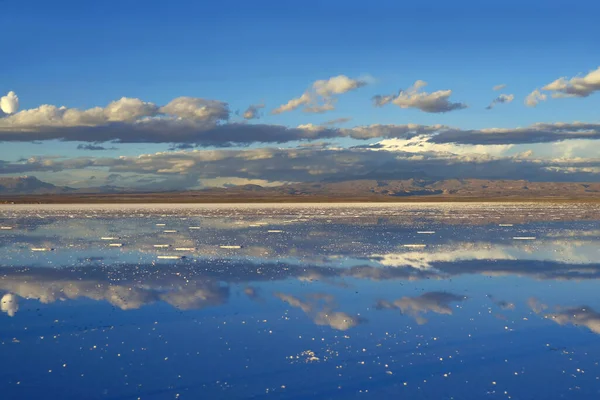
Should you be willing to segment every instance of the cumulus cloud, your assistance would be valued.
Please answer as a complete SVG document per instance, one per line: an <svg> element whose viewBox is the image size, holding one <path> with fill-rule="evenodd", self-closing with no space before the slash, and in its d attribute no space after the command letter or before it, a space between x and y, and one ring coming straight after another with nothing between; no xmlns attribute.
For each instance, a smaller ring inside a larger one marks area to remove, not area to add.
<svg viewBox="0 0 600 400"><path fill-rule="evenodd" d="M492 109L495 105L500 104L511 103L514 99L514 95L512 94L500 94L497 98L492 101L489 106L486 107L486 109Z"/></svg>
<svg viewBox="0 0 600 400"><path fill-rule="evenodd" d="M559 97L586 97L597 91L600 91L600 66L596 70L590 71L587 75L570 78L562 77L543 87L542 90L548 91L552 93L552 97L556 98Z"/></svg>
<svg viewBox="0 0 600 400"><path fill-rule="evenodd" d="M504 84L498 84L500 85L495 85L493 88L494 91L498 91L503 89L508 85Z"/></svg>
<svg viewBox="0 0 600 400"><path fill-rule="evenodd" d="M571 78L562 77L544 86L540 89L536 89L526 97L525 104L533 108L542 101L546 101L549 95L553 98L578 97L587 97L595 92L600 91L600 66L596 70L591 71L585 75Z"/></svg>
<svg viewBox="0 0 600 400"><path fill-rule="evenodd" d="M569 139L600 139L600 124L579 122L546 124L542 123L516 128L491 128L475 130L464 130L443 125L393 124L378 124L341 128L334 125L349 121L343 118L326 122L320 125L304 124L294 128L281 125L238 123L228 122L229 114L228 104L219 101L185 97L180 97L161 107L136 99L125 98L112 102L104 108L99 107L83 110L47 105L14 113L0 119L0 141L34 142L40 140L55 140L89 142L96 146L103 142L138 143L170 143L175 148L192 148L196 146L215 146L248 145L254 143L282 143L294 141L324 140L347 137L360 140L395 138L408 139L418 136L430 136L429 143L448 143L478 145L503 145L527 143L557 142ZM335 94L354 86L346 86L338 84L332 85L322 84L318 93Z"/></svg>
<svg viewBox="0 0 600 400"><path fill-rule="evenodd" d="M12 114L16 113L19 107L19 99L15 92L9 91L7 95L0 97L0 117L2 113L6 114Z"/></svg>
<svg viewBox="0 0 600 400"><path fill-rule="evenodd" d="M304 301L291 295L277 292L274 296L294 307L299 308L312 319L315 325L328 326L336 330L344 331L366 322L365 318L355 315L351 315L347 313L334 310L335 306L332 296L325 294L314 294L309 301Z"/></svg>
<svg viewBox="0 0 600 400"><path fill-rule="evenodd" d="M0 119L0 140L31 140L60 139L64 140L99 141L115 140L125 142L161 141L167 143L172 136L171 142L178 142L177 135L189 135L191 130L196 133L215 126L229 118L229 110L227 104L219 101L185 97L176 98L163 107L138 99L125 97L110 103L105 107L96 107L85 110L47 105L14 113Z"/></svg>
<svg viewBox="0 0 600 400"><path fill-rule="evenodd" d="M525 104L530 107L534 107L538 105L541 101L546 101L548 96L544 93L540 92L540 89L536 89L528 95L525 99Z"/></svg>
<svg viewBox="0 0 600 400"><path fill-rule="evenodd" d="M166 105L160 108L159 111L164 114L178 117L184 119L205 122L213 124L229 119L229 109L227 103L214 100L208 100L200 98L184 97L180 97L173 100Z"/></svg>
<svg viewBox="0 0 600 400"><path fill-rule="evenodd" d="M265 105L261 103L262 104L251 105L245 110L243 114L243 118L248 120L252 119L256 119L260 118L260 109L264 108L266 106Z"/></svg>
<svg viewBox="0 0 600 400"><path fill-rule="evenodd" d="M363 79L352 79L340 74L339 76L333 77L327 80L319 80L313 83L313 90L319 95L325 98L338 94L342 94L366 85L367 81Z"/></svg>
<svg viewBox="0 0 600 400"><path fill-rule="evenodd" d="M336 95L340 95L359 88L368 84L368 80L364 79L353 79L344 75L340 75L324 80L318 80L313 83L310 88L299 97L290 100L272 111L273 114L280 114L286 112L292 111L304 105L303 111L310 113L319 113L329 111L335 109Z"/></svg>
<svg viewBox="0 0 600 400"><path fill-rule="evenodd" d="M373 97L374 106L381 106L392 103L404 109L409 108L416 108L422 111L430 113L440 113L463 109L467 107L465 103L451 102L449 99L452 94L452 90L441 90L430 93L424 92L420 90L428 84L424 81L418 79L411 87L406 90L402 90L396 95L377 95Z"/></svg>
<svg viewBox="0 0 600 400"><path fill-rule="evenodd" d="M140 99L123 97L119 100L111 102L102 111L107 121L112 122L133 122L143 117L154 116L157 112L157 107L154 103L144 102ZM74 112L74 109L69 111Z"/></svg>
<svg viewBox="0 0 600 400"><path fill-rule="evenodd" d="M417 297L403 297L392 302L381 300L377 302L376 309L394 309L399 310L402 314L411 316L416 320L418 324L424 324L428 320L421 315L431 312L444 315L452 315L452 310L450 304L456 302L462 302L468 298L464 296L460 296L446 292L429 292Z"/></svg>

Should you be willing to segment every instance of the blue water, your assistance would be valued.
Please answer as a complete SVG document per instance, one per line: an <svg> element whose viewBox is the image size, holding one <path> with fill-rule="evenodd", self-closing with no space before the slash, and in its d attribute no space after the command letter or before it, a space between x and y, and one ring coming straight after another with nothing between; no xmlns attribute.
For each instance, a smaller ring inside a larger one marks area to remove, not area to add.
<svg viewBox="0 0 600 400"><path fill-rule="evenodd" d="M563 204L484 204L450 205L423 205L147 206L3 206L0 210L0 391L2 399L243 399L248 398L381 399L600 399L600 206Z"/></svg>

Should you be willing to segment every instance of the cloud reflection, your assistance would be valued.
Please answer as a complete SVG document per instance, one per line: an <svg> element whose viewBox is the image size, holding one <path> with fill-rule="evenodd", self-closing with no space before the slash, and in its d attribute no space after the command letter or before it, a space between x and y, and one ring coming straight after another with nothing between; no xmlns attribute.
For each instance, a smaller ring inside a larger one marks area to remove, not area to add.
<svg viewBox="0 0 600 400"><path fill-rule="evenodd" d="M0 300L0 311L7 313L11 318L15 315L19 308L18 301L18 297L11 293L6 293Z"/></svg>
<svg viewBox="0 0 600 400"><path fill-rule="evenodd" d="M347 313L333 310L336 306L332 296L324 294L316 294L311 296L312 298L306 301L300 299L291 295L278 292L273 295L281 300L287 303L292 307L299 308L312 319L315 325L328 326L334 329L344 331L366 322L367 320L357 315L351 315Z"/></svg>
<svg viewBox="0 0 600 400"><path fill-rule="evenodd" d="M431 312L444 315L452 315L453 312L450 303L461 302L468 298L465 296L461 296L446 292L429 292L417 297L403 297L392 302L385 300L379 300L375 307L380 310L387 309L395 309L400 311L404 315L412 316L418 324L425 324L428 320L421 315Z"/></svg>
<svg viewBox="0 0 600 400"><path fill-rule="evenodd" d="M582 307L567 308L559 312L547 314L545 317L552 320L560 325L567 325L584 326L596 334L600 334L600 314L589 307L585 306L580 306Z"/></svg>

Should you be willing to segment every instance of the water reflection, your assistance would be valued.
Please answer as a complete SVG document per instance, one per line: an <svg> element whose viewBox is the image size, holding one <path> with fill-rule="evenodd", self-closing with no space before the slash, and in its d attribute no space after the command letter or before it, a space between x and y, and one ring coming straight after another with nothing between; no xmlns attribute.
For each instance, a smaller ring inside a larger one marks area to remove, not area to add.
<svg viewBox="0 0 600 400"><path fill-rule="evenodd" d="M289 390L305 398L388 398L401 392L408 398L451 398L478 399L486 396L528 398L594 398L600 373L589 354L597 354L600 319L597 287L600 276L600 206L555 205L382 206L370 207L222 207L98 209L2 209L0 226L11 227L0 232L0 352L16 362L16 368L0 379L0 387L12 398L37 398L36 383L66 385L79 378L80 398L89 398L88 386L107 391L115 398L173 398L180 392L191 398L244 398ZM590 372L575 378L562 372L575 368ZM558 359L564 354L547 349L564 348L570 359ZM51 252L31 251L43 247L56 249ZM26 376L36 384L20 385ZM567 397L578 389L583 397ZM76 398L65 391L60 391L64 398ZM60 369L73 363L78 369Z"/></svg>
<svg viewBox="0 0 600 400"><path fill-rule="evenodd" d="M19 306L18 305L18 297L11 293L6 293L0 300L0 310L8 314L8 316L13 317L18 310Z"/></svg>
<svg viewBox="0 0 600 400"><path fill-rule="evenodd" d="M151 264L144 265L120 264L116 267L91 264L58 268L16 266L12 267L0 267L0 292L10 293L26 299L37 299L43 303L84 298L107 301L111 304L124 310L139 308L143 305L161 301L181 309L195 309L223 304L227 301L231 286L245 284L244 293L250 298L258 300L260 289L249 285L263 282L282 282L292 279L305 284L320 283L330 287L347 288L351 291L363 281L411 281L444 280L471 275L480 275L490 277L528 277L540 280L595 280L600 278L600 264L571 264L517 260L502 261L488 260L473 262L436 262L426 269L415 267L381 267L365 265L345 268L279 263L258 263L224 259L217 259L210 261L182 262L175 265ZM409 299L401 299L378 307L404 309L396 304L405 304ZM437 301L440 293L432 297L425 295L416 302ZM496 303L503 308L511 308L510 302L500 301ZM441 299L454 299L447 296Z"/></svg>
<svg viewBox="0 0 600 400"><path fill-rule="evenodd" d="M332 296L324 293L314 293L307 296L308 300L304 301L291 295L277 292L273 295L293 307L300 308L303 312L309 316L316 325L321 325L328 326L334 329L344 331L366 322L366 319L356 315L351 315L339 311L335 311L336 305Z"/></svg>
<svg viewBox="0 0 600 400"><path fill-rule="evenodd" d="M399 310L402 314L412 316L418 324L424 324L428 321L422 315L430 312L445 315L453 315L451 303L461 302L467 299L467 297L445 292L431 292L415 297L403 297L393 301L379 300L375 307L380 310L391 309Z"/></svg>
<svg viewBox="0 0 600 400"><path fill-rule="evenodd" d="M547 312L550 307L546 304L541 302L535 298L530 298L528 304L534 313L541 315L546 319L553 321L560 325L567 325L582 326L587 328L594 333L600 334L600 313L596 312L594 309L588 306L568 307L558 306L554 307L555 311L553 312Z"/></svg>
<svg viewBox="0 0 600 400"><path fill-rule="evenodd" d="M580 306L582 307L567 308L555 313L547 314L546 317L561 325L566 325L571 324L577 326L583 326L595 333L600 334L600 314L587 306Z"/></svg>

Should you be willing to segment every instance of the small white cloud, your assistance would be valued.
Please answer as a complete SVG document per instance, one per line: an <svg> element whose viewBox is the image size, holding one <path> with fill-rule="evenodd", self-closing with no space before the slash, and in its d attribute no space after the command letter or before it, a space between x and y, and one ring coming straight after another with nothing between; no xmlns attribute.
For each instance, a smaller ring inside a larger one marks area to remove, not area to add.
<svg viewBox="0 0 600 400"><path fill-rule="evenodd" d="M498 91L503 89L508 85L504 84L500 84L493 87L493 89L494 91Z"/></svg>
<svg viewBox="0 0 600 400"><path fill-rule="evenodd" d="M323 97L329 97L333 95L345 93L349 91L354 90L363 86L367 83L363 80L351 79L344 75L338 75L340 76L333 77L327 80L319 80L313 83L313 88L315 92L319 95Z"/></svg>
<svg viewBox="0 0 600 400"><path fill-rule="evenodd" d="M543 93L538 89L536 89L526 97L525 102L526 105L530 107L534 107L542 101L546 101L547 99L547 95Z"/></svg>
<svg viewBox="0 0 600 400"><path fill-rule="evenodd" d="M161 113L197 121L209 122L216 123L217 121L226 120L229 118L229 109L226 103L214 100L209 100L200 98L186 97L178 97L159 109Z"/></svg>
<svg viewBox="0 0 600 400"><path fill-rule="evenodd" d="M492 101L491 104L485 109L492 109L495 105L500 104L504 104L511 103L514 99L514 95L512 94L500 94L497 98Z"/></svg>
<svg viewBox="0 0 600 400"><path fill-rule="evenodd" d="M600 66L595 70L591 71L583 77L574 77L569 79L565 77L562 77L543 87L542 90L553 92L551 97L586 97L593 93L593 92L600 91Z"/></svg>
<svg viewBox="0 0 600 400"><path fill-rule="evenodd" d="M430 93L419 91L428 84L421 80L417 80L411 87L406 90L401 90L398 95L380 95L374 96L373 101L376 106L381 106L392 103L404 109L409 108L416 108L422 111L430 113L440 113L467 108L465 103L452 102L448 99L452 94L452 90L441 90Z"/></svg>
<svg viewBox="0 0 600 400"><path fill-rule="evenodd" d="M311 100L309 93L304 93L300 97L289 100L286 104L282 105L271 112L274 114L278 114L286 112L292 111L303 105L308 104Z"/></svg>
<svg viewBox="0 0 600 400"><path fill-rule="evenodd" d="M128 98L124 97L119 100L109 103L103 110L106 119L111 122L132 122L144 117L156 115L158 108L155 104L148 102L143 102L142 100L135 98Z"/></svg>
<svg viewBox="0 0 600 400"><path fill-rule="evenodd" d="M278 114L295 110L301 106L305 106L303 111L310 113L320 113L333 110L335 109L336 95L340 95L359 88L368 84L369 79L365 78L353 79L344 75L340 75L324 80L318 80L314 82L308 90L303 93L300 97L294 98L272 111L273 114Z"/></svg>
<svg viewBox="0 0 600 400"><path fill-rule="evenodd" d="M0 97L0 109L3 113L8 114L12 114L16 113L19 107L19 99L15 92L11 91L5 96Z"/></svg>
<svg viewBox="0 0 600 400"><path fill-rule="evenodd" d="M259 119L260 117L260 109L264 108L266 106L263 104L258 104L254 105L254 104L249 106L243 114L243 118L248 120L253 119Z"/></svg>

